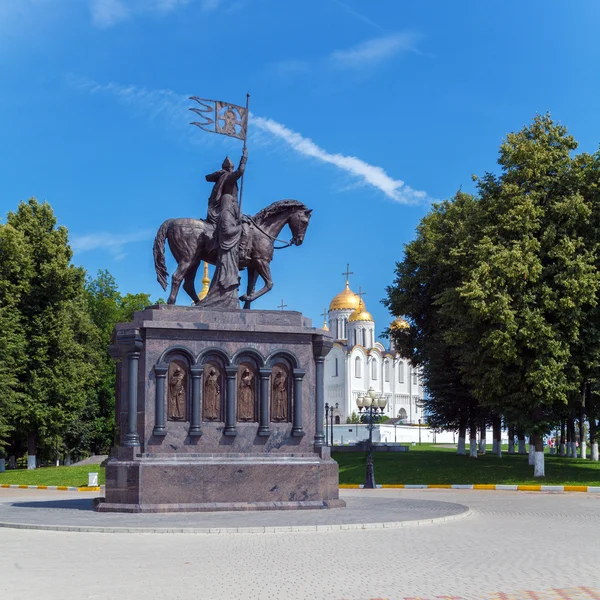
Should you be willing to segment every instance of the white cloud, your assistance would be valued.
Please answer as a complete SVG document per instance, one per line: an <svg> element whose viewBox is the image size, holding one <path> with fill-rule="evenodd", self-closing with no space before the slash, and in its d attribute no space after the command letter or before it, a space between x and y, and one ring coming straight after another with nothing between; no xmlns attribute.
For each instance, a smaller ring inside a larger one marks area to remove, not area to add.
<svg viewBox="0 0 600 600"><path fill-rule="evenodd" d="M335 4L341 8L346 12L351 15L369 25L382 31L384 30L380 25L372 20L362 13L359 12L346 3L339 0L330 0Z"/></svg>
<svg viewBox="0 0 600 600"><path fill-rule="evenodd" d="M320 147L311 140L270 119L252 115L252 126L269 133L274 137L283 141L291 148L301 154L334 166L362 182L379 190L388 197L400 203L417 203L426 200L428 195L424 192L412 189L400 180L394 179L387 174L384 169L378 166L371 165L356 157L330 153Z"/></svg>
<svg viewBox="0 0 600 600"><path fill-rule="evenodd" d="M72 236L70 243L74 253L79 254L90 251L97 250L107 250L116 260L120 260L125 257L124 247L129 244L152 239L154 232L149 230L128 234L98 233Z"/></svg>
<svg viewBox="0 0 600 600"><path fill-rule="evenodd" d="M266 142L279 141L296 153L335 167L346 175L353 177L357 183L371 186L396 202L407 204L421 203L430 199L426 192L415 190L401 180L392 178L382 167L372 165L356 157L326 151L308 138L271 119L252 114L249 129L250 136L258 142ZM72 87L92 93L107 93L138 109L143 109L143 113L152 117L160 116L168 120L171 125L184 123L182 116L190 105L188 97L169 90L150 90L133 86L125 86L113 83L101 84L84 78L71 76L68 81Z"/></svg>
<svg viewBox="0 0 600 600"><path fill-rule="evenodd" d="M363 67L368 65L372 65L388 59L401 52L418 52L414 45L418 37L414 34L405 32L403 33L397 33L368 40L352 48L345 50L338 50L332 53L330 57L331 62L338 67L351 68Z"/></svg>
<svg viewBox="0 0 600 600"><path fill-rule="evenodd" d="M90 0L90 8L93 21L98 27L105 28L114 25L121 21L146 13L168 13L188 4L190 0ZM219 0L203 0L203 4L209 3L211 4L218 3Z"/></svg>

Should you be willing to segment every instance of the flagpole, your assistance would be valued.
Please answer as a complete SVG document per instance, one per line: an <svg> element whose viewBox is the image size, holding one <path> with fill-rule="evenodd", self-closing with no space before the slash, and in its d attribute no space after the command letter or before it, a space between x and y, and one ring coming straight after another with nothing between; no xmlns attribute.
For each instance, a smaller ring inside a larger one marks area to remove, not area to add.
<svg viewBox="0 0 600 600"><path fill-rule="evenodd" d="M244 143L243 148L245 151L247 147L246 142L248 132L249 110L249 100L251 94L247 93L246 98L246 131L244 137ZM240 186L239 203L239 209L241 214L242 205L242 201L244 182L244 174L242 174Z"/></svg>

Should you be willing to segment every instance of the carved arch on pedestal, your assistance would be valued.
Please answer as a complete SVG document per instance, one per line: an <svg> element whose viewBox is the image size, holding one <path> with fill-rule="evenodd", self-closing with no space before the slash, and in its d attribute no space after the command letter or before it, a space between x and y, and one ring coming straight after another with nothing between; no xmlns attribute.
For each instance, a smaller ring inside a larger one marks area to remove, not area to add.
<svg viewBox="0 0 600 600"><path fill-rule="evenodd" d="M264 365L264 359L260 353L254 349L250 348L245 348L238 351L232 358L232 364L238 367L238 371L236 381L236 421L239 423L258 423L260 407L259 400L260 395L259 390L259 371Z"/></svg>

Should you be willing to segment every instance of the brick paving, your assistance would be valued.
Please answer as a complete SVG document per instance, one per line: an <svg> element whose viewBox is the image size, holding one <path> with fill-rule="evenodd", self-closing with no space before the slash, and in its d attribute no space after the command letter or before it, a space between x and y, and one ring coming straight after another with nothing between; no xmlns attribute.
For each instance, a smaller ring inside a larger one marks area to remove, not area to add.
<svg viewBox="0 0 600 600"><path fill-rule="evenodd" d="M262 599L385 600L458 598L462 600L581 599L600 600L600 577L597 566L600 544L600 499L596 495L446 490L353 490L342 493L347 497L450 501L470 506L472 513L468 518L416 528L280 533L265 533L261 535L112 534L0 529L0 598L19 600L27 598L60 599L144 600L165 599Z"/></svg>

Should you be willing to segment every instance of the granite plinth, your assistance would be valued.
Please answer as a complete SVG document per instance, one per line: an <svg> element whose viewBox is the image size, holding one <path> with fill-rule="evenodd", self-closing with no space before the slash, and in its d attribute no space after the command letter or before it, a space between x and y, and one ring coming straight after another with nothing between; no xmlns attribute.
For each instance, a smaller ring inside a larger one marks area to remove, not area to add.
<svg viewBox="0 0 600 600"><path fill-rule="evenodd" d="M106 498L96 507L99 512L185 512L249 510L286 510L343 507L345 503L338 498L337 463L331 459L323 460L313 455L299 456L202 456L164 456L147 457L134 461L110 460L106 467Z"/></svg>
<svg viewBox="0 0 600 600"><path fill-rule="evenodd" d="M145 512L292 509L331 508L345 506L338 496L338 468L323 445L323 361L332 344L331 338L298 312L284 311L212 310L189 307L159 305L134 314L133 322L116 326L110 353L117 361L117 398L116 407L119 441L107 466L106 499L96 508L100 511ZM216 360L221 366L221 418L208 420L203 417L203 380L204 366ZM167 406L169 363L175 359L187 373L185 418L170 419ZM241 367L253 370L255 389L255 419L240 418L238 407L238 371ZM282 364L287 365L289 380L287 417L282 419L273 414L271 373Z"/></svg>

